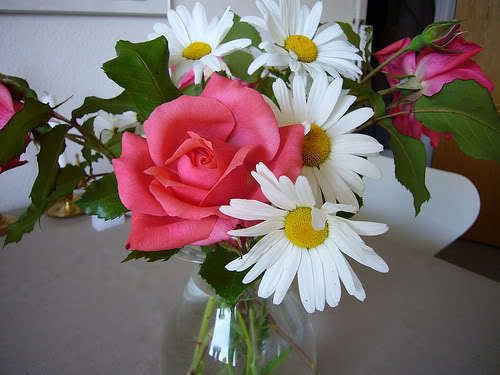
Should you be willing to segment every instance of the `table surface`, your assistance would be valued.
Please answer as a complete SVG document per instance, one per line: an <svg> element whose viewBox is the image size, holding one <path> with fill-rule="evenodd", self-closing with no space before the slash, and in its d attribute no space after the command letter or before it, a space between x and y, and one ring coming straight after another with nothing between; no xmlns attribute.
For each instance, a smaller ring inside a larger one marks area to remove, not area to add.
<svg viewBox="0 0 500 375"><path fill-rule="evenodd" d="M123 246L129 232L129 218L124 224L101 231L94 230L90 218L81 216L67 219L43 218L40 225L19 244L9 245L0 252L0 374L160 374L160 342L163 328L194 266L178 260L150 263L139 261L119 263L128 254ZM389 274L381 274L350 262L366 288L367 298L362 304L344 292L339 307L312 316L318 344L319 374L500 374L500 284L435 258L391 237L390 232L368 241L388 263L391 269Z"/></svg>

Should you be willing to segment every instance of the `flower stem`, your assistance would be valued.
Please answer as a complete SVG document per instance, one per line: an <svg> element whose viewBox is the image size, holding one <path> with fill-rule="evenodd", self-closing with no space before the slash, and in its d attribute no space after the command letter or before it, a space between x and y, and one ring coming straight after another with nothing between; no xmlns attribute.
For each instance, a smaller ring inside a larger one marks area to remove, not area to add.
<svg viewBox="0 0 500 375"><path fill-rule="evenodd" d="M375 118L373 118L357 128L356 131L357 132L381 120L398 116L399 115L412 113L412 111L404 111L402 112L398 112L382 116Z"/></svg>
<svg viewBox="0 0 500 375"><path fill-rule="evenodd" d="M207 333L209 321L214 309L215 305L215 297L210 296L207 302L204 313L199 333L197 340L196 347L193 357L192 363L187 373L189 375L195 375L200 373L200 367L206 348L208 344L208 340L211 335Z"/></svg>
<svg viewBox="0 0 500 375"><path fill-rule="evenodd" d="M308 354L289 337L277 324L273 317L269 313L269 319L271 328L274 330L286 341L300 354L302 355L302 356L309 365L314 373L316 369L316 362L310 358Z"/></svg>
<svg viewBox="0 0 500 375"><path fill-rule="evenodd" d="M377 91L377 94L382 95L384 95L389 94L394 92L399 91L399 88L395 86L386 89Z"/></svg>
<svg viewBox="0 0 500 375"><path fill-rule="evenodd" d="M253 364L253 349L249 334L242 315L240 311L238 309L237 312L237 317L240 325L242 329L243 334L247 348L246 374L250 374L255 373L255 367L251 364ZM253 367L253 372L252 370Z"/></svg>
<svg viewBox="0 0 500 375"><path fill-rule="evenodd" d="M362 84L368 80L396 58L403 54L404 53L410 50L408 47L406 47L399 50L386 60L380 64L363 78L360 82L360 84Z"/></svg>
<svg viewBox="0 0 500 375"><path fill-rule="evenodd" d="M110 161L116 157L96 136L90 133L84 128L80 125L74 120L70 120L61 115L53 110L53 117L60 120L65 122L72 127L78 130L93 149L105 155L108 159ZM76 141L73 138L72 141Z"/></svg>

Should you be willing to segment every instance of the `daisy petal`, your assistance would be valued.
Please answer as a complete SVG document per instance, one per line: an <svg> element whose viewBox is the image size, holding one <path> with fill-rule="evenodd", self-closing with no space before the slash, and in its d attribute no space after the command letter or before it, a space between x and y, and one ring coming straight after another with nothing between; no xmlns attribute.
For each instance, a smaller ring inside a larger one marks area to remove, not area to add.
<svg viewBox="0 0 500 375"><path fill-rule="evenodd" d="M303 176L299 176L296 181L295 190L300 204L307 206L314 206L316 202L310 185L307 178Z"/></svg>
<svg viewBox="0 0 500 375"><path fill-rule="evenodd" d="M362 155L365 154L371 154L380 152L383 150L383 146L377 141L372 137L367 135L361 134L345 134L335 137L332 143L332 149L339 153L346 153Z"/></svg>
<svg viewBox="0 0 500 375"><path fill-rule="evenodd" d="M309 250L312 266L314 280L314 284L315 306L316 310L323 311L325 304L325 283L323 266L321 258L319 254L318 249L314 248Z"/></svg>
<svg viewBox="0 0 500 375"><path fill-rule="evenodd" d="M313 40L316 45L320 46L342 35L343 33L342 29L341 28L338 24L334 24L334 25L328 27L319 33L317 35Z"/></svg>
<svg viewBox="0 0 500 375"><path fill-rule="evenodd" d="M376 165L364 158L359 156L348 154L337 154L336 157L336 161L340 164L363 176L369 177L375 179L380 179L382 176L380 169Z"/></svg>
<svg viewBox="0 0 500 375"><path fill-rule="evenodd" d="M273 304L280 304L285 296L296 274L298 269L301 262L302 250L292 244L292 247L283 265L283 271L277 286L276 287L273 299Z"/></svg>
<svg viewBox="0 0 500 375"><path fill-rule="evenodd" d="M322 201L322 199L320 187L316 178L314 174L313 167L304 166L302 170L302 174L306 177L313 193L314 199L315 201L314 205L321 205Z"/></svg>
<svg viewBox="0 0 500 375"><path fill-rule="evenodd" d="M353 130L359 126L364 123L373 116L374 112L372 108L364 107L355 110L349 113L344 116L333 126L329 130L329 134L335 136L347 133Z"/></svg>
<svg viewBox="0 0 500 375"><path fill-rule="evenodd" d="M247 284L253 281L265 270L271 267L279 259L283 252L283 250L286 246L289 240L285 237L282 238L265 252L263 255L244 277L242 281L243 284Z"/></svg>
<svg viewBox="0 0 500 375"><path fill-rule="evenodd" d="M258 296L262 298L267 298L273 294L283 272L283 262L289 257L293 244L289 243L279 258L271 267L267 269L260 283L258 291Z"/></svg>
<svg viewBox="0 0 500 375"><path fill-rule="evenodd" d="M242 39L231 40L231 41L221 44L214 50L213 54L216 56L221 57L233 52L234 51L242 49L247 47L251 44L251 40L246 38L242 38Z"/></svg>
<svg viewBox="0 0 500 375"><path fill-rule="evenodd" d="M315 297L314 288L315 290L313 271L311 259L309 251L303 249L301 261L298 270L298 281L300 297L303 304L307 312L312 313L315 309Z"/></svg>
<svg viewBox="0 0 500 375"><path fill-rule="evenodd" d="M363 288L361 283L349 264L341 253L339 249L335 247L332 252L338 272L339 276L343 283L346 289L349 294L354 296L361 301L365 300L366 295Z"/></svg>
<svg viewBox="0 0 500 375"><path fill-rule="evenodd" d="M218 209L226 215L243 220L266 220L278 216L286 216L288 212L271 206L262 202L254 200L238 199L231 199L229 206L222 206Z"/></svg>
<svg viewBox="0 0 500 375"><path fill-rule="evenodd" d="M281 217L277 218L273 218L269 220L266 220L253 226L247 228L228 231L228 234L232 236L247 237L254 237L264 235L276 230L282 229L284 226L284 218Z"/></svg>
<svg viewBox="0 0 500 375"><path fill-rule="evenodd" d="M266 252L268 248L273 246L281 239L285 236L283 231L275 231L268 234L255 244L249 252L242 257L236 259L232 261L226 265L226 269L230 271L242 271L248 268L257 262L258 259Z"/></svg>
<svg viewBox="0 0 500 375"><path fill-rule="evenodd" d="M346 222L357 234L362 235L366 235L370 236L379 235L384 233L388 231L388 227L387 224L374 222L361 221L347 220L339 218Z"/></svg>
<svg viewBox="0 0 500 375"><path fill-rule="evenodd" d="M371 248L365 245L365 244L360 238L346 236L349 230L346 223L338 222L337 227L333 228L334 234L334 240L337 246L341 251L355 260L359 263L371 268L379 272L388 273L388 266L384 260Z"/></svg>
<svg viewBox="0 0 500 375"><path fill-rule="evenodd" d="M332 253L329 248L327 243L319 246L317 250L322 262L324 271L325 293L326 302L332 307L336 307L340 301L341 293L341 288L337 269Z"/></svg>

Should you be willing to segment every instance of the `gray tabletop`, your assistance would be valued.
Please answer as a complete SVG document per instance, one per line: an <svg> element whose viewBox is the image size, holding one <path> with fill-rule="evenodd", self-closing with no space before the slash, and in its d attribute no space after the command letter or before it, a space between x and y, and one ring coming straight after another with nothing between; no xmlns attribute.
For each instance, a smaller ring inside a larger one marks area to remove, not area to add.
<svg viewBox="0 0 500 375"><path fill-rule="evenodd" d="M124 245L129 229L129 222L103 231L95 231L88 216L68 219L43 218L40 228L25 237L21 243L7 246L0 253L0 374L159 374L162 330L193 268L192 264L177 260L153 263L138 261L119 263L127 254ZM362 304L344 292L339 307L313 315L313 325L317 333L319 373L323 375L340 374L500 374L500 284L447 263L391 237L390 233L368 241L387 262L391 269L389 274L381 274L350 262L365 286L367 298ZM172 374L183 373L172 369Z"/></svg>

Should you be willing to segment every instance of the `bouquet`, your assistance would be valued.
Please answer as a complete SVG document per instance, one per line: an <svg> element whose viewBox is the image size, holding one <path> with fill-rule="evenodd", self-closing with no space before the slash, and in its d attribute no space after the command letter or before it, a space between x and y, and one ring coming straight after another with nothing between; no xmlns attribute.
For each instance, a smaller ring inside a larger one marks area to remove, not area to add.
<svg viewBox="0 0 500 375"><path fill-rule="evenodd" d="M249 346L239 352L246 360L245 373L257 374L256 343L267 335L252 336L248 333L275 324L261 301L254 305L248 302L271 298L274 305L282 302L297 275L300 300L307 313L339 305L342 288L361 301L366 298L362 284L348 262L349 258L379 272L388 272L388 265L361 237L379 235L389 230L384 223L357 221L355 215L363 205L364 179L382 179L379 169L368 159L384 150L378 140L362 132L367 126L382 126L389 134L398 180L412 193L416 216L430 195L425 185L426 152L420 137L429 137L434 148L438 147L440 137L453 138L466 155L500 161L500 120L489 94L494 87L472 59L482 48L464 39L456 20L434 23L413 39L405 38L373 54L379 65L371 66L370 29L364 44L352 26L343 22L321 24L322 2L310 8L295 0L257 0L261 16L240 17L227 8L222 16L208 21L204 6L197 3L191 11L182 6L168 11L167 22L154 25L154 31L144 43L116 42L116 58L102 64L106 75L124 89L114 98L89 97L67 117L58 112L58 105L44 103L22 78L0 74L0 173L24 164L20 157L30 141L38 145L38 176L30 192L31 204L16 223L9 225L5 244L21 241L50 206L83 188L83 196L75 203L87 213L109 221L131 211L131 230L125 246L131 252L125 260L165 261L189 248L203 255L199 275L214 291L205 312L210 316L216 303L234 310L240 339ZM210 335L204 319L188 374L201 373ZM62 166L57 163L68 141L81 145L82 163ZM390 87L376 92L370 79L378 74L385 76ZM109 173L95 173L95 163L109 163ZM284 357L278 356L266 365L276 368Z"/></svg>

